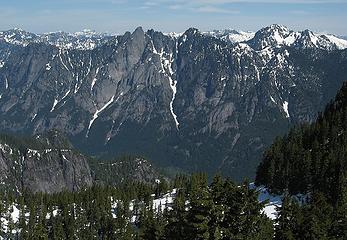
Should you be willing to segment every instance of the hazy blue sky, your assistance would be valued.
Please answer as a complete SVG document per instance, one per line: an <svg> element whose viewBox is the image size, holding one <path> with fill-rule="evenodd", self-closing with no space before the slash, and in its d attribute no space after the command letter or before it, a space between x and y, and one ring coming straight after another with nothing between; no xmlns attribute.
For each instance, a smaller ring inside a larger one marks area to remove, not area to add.
<svg viewBox="0 0 347 240"><path fill-rule="evenodd" d="M18 27L38 33L43 32L62 30L67 31L77 31L83 29L92 29L103 32L120 33L133 30L138 26L142 26L146 29L150 28L167 32L173 31L181 32L190 27L196 27L202 30L222 29L229 28L247 30L257 30L262 27L274 23L285 25L292 29L299 30L309 29L321 32L328 32L340 35L347 35L347 0L150 0L146 1L134 0L0 0L0 29L4 30L9 28Z"/></svg>

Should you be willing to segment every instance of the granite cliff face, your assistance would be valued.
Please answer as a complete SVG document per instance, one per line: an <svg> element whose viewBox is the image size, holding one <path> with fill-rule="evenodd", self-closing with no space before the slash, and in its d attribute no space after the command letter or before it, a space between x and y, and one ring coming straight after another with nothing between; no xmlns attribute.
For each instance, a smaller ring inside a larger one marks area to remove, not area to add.
<svg viewBox="0 0 347 240"><path fill-rule="evenodd" d="M17 138L6 135L2 136L0 142L0 187L4 189L15 189L18 193L26 189L34 192L45 192L50 193L59 192L63 190L75 191L93 184L93 178L86 158L81 154L76 152L71 146L66 139L62 138L57 132L50 132L49 134L41 135L36 135L35 138Z"/></svg>
<svg viewBox="0 0 347 240"><path fill-rule="evenodd" d="M2 57L0 71L0 129L13 132L36 134L52 129L58 129L69 135L71 141L83 152L94 155L111 156L129 153L147 156L158 165L172 170L203 171L214 172L219 171L236 179L253 175L263 150L276 135L284 134L290 125L305 121L312 121L323 107L336 93L343 81L347 80L347 52L344 48L343 39L338 41L331 36L316 35L309 31L293 32L282 26L273 25L256 32L253 38L241 38L243 42L232 41L225 35L204 34L195 29L190 29L181 35L167 35L152 30L144 32L141 27L130 33L108 39L105 43L90 50L68 49L42 42L34 42L24 46L0 40L0 52Z"/></svg>

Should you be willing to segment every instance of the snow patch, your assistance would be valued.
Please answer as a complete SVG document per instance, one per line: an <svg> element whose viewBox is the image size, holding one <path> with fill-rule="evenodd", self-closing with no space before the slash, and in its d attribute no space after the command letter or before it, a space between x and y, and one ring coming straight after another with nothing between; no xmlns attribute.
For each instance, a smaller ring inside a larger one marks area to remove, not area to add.
<svg viewBox="0 0 347 240"><path fill-rule="evenodd" d="M97 76L99 72L99 67L96 69L95 76L92 81L90 91L92 92L94 87L97 80Z"/></svg>
<svg viewBox="0 0 347 240"><path fill-rule="evenodd" d="M69 161L63 153L62 156L62 157L65 161Z"/></svg>
<svg viewBox="0 0 347 240"><path fill-rule="evenodd" d="M289 34L284 40L285 41L283 41L285 45L290 46L294 44L297 39L301 36L301 34L296 32L293 32Z"/></svg>
<svg viewBox="0 0 347 240"><path fill-rule="evenodd" d="M274 195L269 193L267 189L263 186L259 187L258 186L257 190L259 194L258 199L259 202L263 202L265 201L269 202L267 203L262 211L266 214L266 216L273 220L275 220L278 216L276 209L277 207L281 207L282 203L282 197L284 196L278 195ZM255 188L254 184L251 184L251 188Z"/></svg>
<svg viewBox="0 0 347 240"><path fill-rule="evenodd" d="M31 122L36 118L37 114L38 113L35 113L31 120Z"/></svg>
<svg viewBox="0 0 347 240"><path fill-rule="evenodd" d="M270 97L271 101L275 103L276 103L273 97L271 95Z"/></svg>
<svg viewBox="0 0 347 240"><path fill-rule="evenodd" d="M5 77L5 89L8 89L9 86L7 77Z"/></svg>
<svg viewBox="0 0 347 240"><path fill-rule="evenodd" d="M173 204L175 195L176 195L177 189L173 189L172 192L170 192L157 199L154 199L153 202L153 210L157 210L163 212L166 208L170 210L169 205Z"/></svg>
<svg viewBox="0 0 347 240"><path fill-rule="evenodd" d="M27 152L30 157L36 156L40 157L41 156L39 151L37 150L32 149L28 149Z"/></svg>
<svg viewBox="0 0 347 240"><path fill-rule="evenodd" d="M52 107L50 111L51 112L53 112L54 111L56 106L59 102L57 99L55 99Z"/></svg>
<svg viewBox="0 0 347 240"><path fill-rule="evenodd" d="M8 213L10 213L10 218L11 216L12 223L17 223L19 221L19 217L20 213L19 208L15 205L13 205L8 208L10 209L7 209ZM0 222L1 220L3 230L4 232L8 232L8 226L9 222L8 221L5 217L1 217ZM15 229L13 229L12 232L13 233L15 234L18 231Z"/></svg>
<svg viewBox="0 0 347 240"><path fill-rule="evenodd" d="M289 111L288 112L288 107L289 103L286 101L284 101L283 105L283 109L286 114L286 118L290 118Z"/></svg>
<svg viewBox="0 0 347 240"><path fill-rule="evenodd" d="M13 154L13 150L10 146L6 144L1 144L0 142L0 150L2 150L2 152L8 152L11 156Z"/></svg>
<svg viewBox="0 0 347 240"><path fill-rule="evenodd" d="M263 211L267 217L271 219L271 220L275 220L276 219L278 215L276 209L278 206L274 204L270 204L266 205L264 209L263 210Z"/></svg>

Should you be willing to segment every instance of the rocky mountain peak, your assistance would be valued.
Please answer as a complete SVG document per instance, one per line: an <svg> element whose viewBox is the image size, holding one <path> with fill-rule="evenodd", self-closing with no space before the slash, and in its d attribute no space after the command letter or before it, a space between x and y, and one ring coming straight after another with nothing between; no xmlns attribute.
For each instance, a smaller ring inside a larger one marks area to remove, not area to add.
<svg viewBox="0 0 347 240"><path fill-rule="evenodd" d="M290 34L291 33L286 27L279 25L275 24L264 28L255 33L255 37L247 42L256 50L260 50L264 49L268 47L275 47L284 44L285 40Z"/></svg>
<svg viewBox="0 0 347 240"><path fill-rule="evenodd" d="M199 30L196 28L189 28L189 29L185 31L184 35L189 36L187 37L192 37L196 35L200 35L201 34Z"/></svg>
<svg viewBox="0 0 347 240"><path fill-rule="evenodd" d="M18 45L22 45L25 46L34 41L37 41L38 36L37 35L23 30L19 28L15 28L6 31L0 32L0 40L2 40L6 42L7 43Z"/></svg>
<svg viewBox="0 0 347 240"><path fill-rule="evenodd" d="M290 32L288 28L286 26L278 24L272 24L267 27L263 28L264 31L273 32L279 32L283 34L283 33L288 34Z"/></svg>
<svg viewBox="0 0 347 240"><path fill-rule="evenodd" d="M135 36L139 35L137 36L143 36L144 35L144 31L142 27L140 26L138 27L134 30L134 31L132 35Z"/></svg>
<svg viewBox="0 0 347 240"><path fill-rule="evenodd" d="M225 173L235 176L248 164L242 171L251 175L259 154L275 135L281 134L290 124L314 119L321 106L327 102L345 78L346 72L344 68L336 68L346 62L345 56L332 48L323 48L323 41L338 42L333 37L320 35L309 32L295 32L278 25L272 25L259 31L249 40L233 43L227 38L242 32L227 31L218 35L200 33L198 29L190 28L178 38L152 30L145 32L139 27L133 32L103 40L94 46L93 50L76 51L73 39L71 48L52 47L49 41L27 46L0 44L0 54L4 53L0 73L0 126L2 130L37 134L54 128L68 134L73 144L91 155L107 154L111 155L131 153L147 156L162 167L174 166L186 170L208 170L225 169ZM47 139L50 143L60 145L60 137ZM317 51L305 51L312 41L318 44L312 46ZM69 33L63 40L69 42Z"/></svg>

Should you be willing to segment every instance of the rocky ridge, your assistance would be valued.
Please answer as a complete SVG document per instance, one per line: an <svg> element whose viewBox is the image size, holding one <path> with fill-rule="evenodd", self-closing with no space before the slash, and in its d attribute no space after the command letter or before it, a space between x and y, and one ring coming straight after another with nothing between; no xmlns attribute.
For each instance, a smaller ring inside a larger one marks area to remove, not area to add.
<svg viewBox="0 0 347 240"><path fill-rule="evenodd" d="M231 42L230 38L203 33L193 28L180 35L166 34L152 30L145 32L139 27L132 33L128 32L121 36L114 37L91 50L68 49L41 42L20 46L0 40L0 52L7 53L0 70L0 130L35 134L56 128L69 135L72 142L82 151L95 155L112 156L130 153L148 156L161 166L172 170L203 171L213 172L220 171L237 179L253 175L263 150L276 135L283 134L292 124L314 120L320 110L335 94L347 76L347 58L344 40L325 35L318 35L309 31L295 32L276 24L257 31L251 39L246 38L240 42Z"/></svg>

